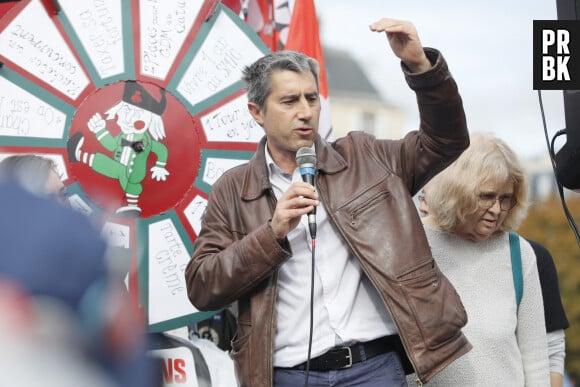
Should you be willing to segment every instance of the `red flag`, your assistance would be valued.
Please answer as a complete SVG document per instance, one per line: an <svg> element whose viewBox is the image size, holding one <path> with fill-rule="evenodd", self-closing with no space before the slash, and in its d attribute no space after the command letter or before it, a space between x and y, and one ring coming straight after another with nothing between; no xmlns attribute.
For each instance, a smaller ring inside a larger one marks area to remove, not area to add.
<svg viewBox="0 0 580 387"><path fill-rule="evenodd" d="M316 12L314 4L314 0L295 0L294 7L290 23L288 37L285 49L293 50L301 52L317 60L320 66L319 85L322 107L319 128L319 132L322 137L330 140L332 136L332 131L330 113L330 108L328 100L328 87L323 52L319 36L319 26Z"/></svg>

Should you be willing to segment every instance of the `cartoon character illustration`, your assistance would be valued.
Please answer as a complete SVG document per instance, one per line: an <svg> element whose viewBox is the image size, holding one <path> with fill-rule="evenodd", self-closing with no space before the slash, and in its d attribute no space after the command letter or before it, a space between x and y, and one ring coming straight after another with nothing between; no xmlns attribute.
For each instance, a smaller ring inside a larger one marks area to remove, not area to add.
<svg viewBox="0 0 580 387"><path fill-rule="evenodd" d="M151 153L155 154L157 158L155 165L150 169L151 177L157 181L165 181L169 173L166 167L168 156L167 147L159 141L166 137L162 116L167 104L165 90L160 89L161 98L158 102L151 96L143 86L134 81L127 81L124 85L122 100L105 112L107 120L115 119L121 130L120 134L115 136L107 129L106 122L98 111L88 120L87 127L104 147L114 155L110 157L102 153L90 153L83 150L84 137L82 133L77 132L69 139L67 147L70 162L81 162L88 165L96 172L107 177L117 179L125 194L126 205L117 209L116 213L123 216L138 217L142 211L138 204L139 198L143 190L142 183L147 173L147 161Z"/></svg>

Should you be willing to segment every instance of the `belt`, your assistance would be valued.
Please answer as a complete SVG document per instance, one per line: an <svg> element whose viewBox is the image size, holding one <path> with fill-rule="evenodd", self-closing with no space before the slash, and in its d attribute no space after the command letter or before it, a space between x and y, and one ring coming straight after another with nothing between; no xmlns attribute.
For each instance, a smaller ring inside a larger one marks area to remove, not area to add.
<svg viewBox="0 0 580 387"><path fill-rule="evenodd" d="M356 343L350 346L340 346L332 348L324 354L310 360L309 370L316 371L326 371L337 370L351 367L352 365L363 361L362 354L364 354L364 358L368 359L381 354L393 351L398 351L402 345L398 335L390 335L366 342ZM306 370L307 363L305 362L289 368L293 370Z"/></svg>

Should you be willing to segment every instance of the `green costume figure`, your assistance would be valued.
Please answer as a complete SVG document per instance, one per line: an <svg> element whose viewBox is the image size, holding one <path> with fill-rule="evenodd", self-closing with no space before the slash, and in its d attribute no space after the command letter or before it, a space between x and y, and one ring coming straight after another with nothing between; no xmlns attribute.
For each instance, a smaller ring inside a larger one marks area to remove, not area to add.
<svg viewBox="0 0 580 387"><path fill-rule="evenodd" d="M158 140L165 138L165 130L161 116L166 107L166 100L165 91L161 89L161 101L156 101L141 85L134 81L127 81L125 85L122 101L107 111L107 119L115 119L121 129L122 133L114 137L106 127L106 122L98 112L94 114L87 124L89 130L94 133L96 138L106 149L112 153L112 157L101 153L92 154L82 150L84 139L82 133L76 133L70 138L68 146L69 157L72 162L80 161L88 165L96 172L107 177L117 179L121 187L125 193L126 205L117 209L116 213L125 216L138 217L141 213L141 209L138 205L138 199L143 190L142 183L147 173L147 162L151 153L155 154L157 158L155 165L151 169L151 177L158 181L165 180L170 173L165 169L168 157L168 151L166 146Z"/></svg>

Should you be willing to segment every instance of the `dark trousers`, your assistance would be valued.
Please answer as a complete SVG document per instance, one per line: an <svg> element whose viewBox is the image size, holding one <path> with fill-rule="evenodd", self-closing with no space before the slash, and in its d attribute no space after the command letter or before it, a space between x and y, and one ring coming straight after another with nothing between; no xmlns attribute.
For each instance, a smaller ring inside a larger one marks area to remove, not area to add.
<svg viewBox="0 0 580 387"><path fill-rule="evenodd" d="M308 385L316 387L352 387L356 386L361 387L407 387L405 376L399 357L395 351L378 355L355 364L348 368L330 371L309 371ZM306 370L295 370L283 368L274 368L274 387L297 387L304 386Z"/></svg>

